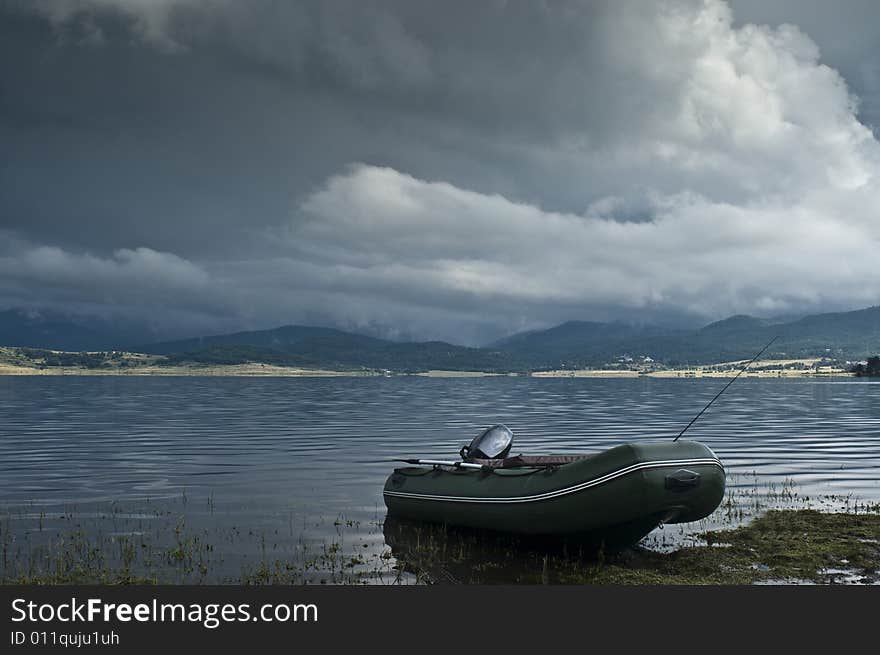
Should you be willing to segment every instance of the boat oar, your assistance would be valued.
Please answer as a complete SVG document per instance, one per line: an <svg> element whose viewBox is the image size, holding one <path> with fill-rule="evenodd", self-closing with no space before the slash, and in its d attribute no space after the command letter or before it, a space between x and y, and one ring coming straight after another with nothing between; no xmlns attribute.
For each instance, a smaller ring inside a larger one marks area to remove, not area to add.
<svg viewBox="0 0 880 655"><path fill-rule="evenodd" d="M397 458L391 461L397 461L417 465L449 466L448 467L464 469L486 470L490 470L491 467L484 465L459 461L436 460L430 459L409 459Z"/></svg>

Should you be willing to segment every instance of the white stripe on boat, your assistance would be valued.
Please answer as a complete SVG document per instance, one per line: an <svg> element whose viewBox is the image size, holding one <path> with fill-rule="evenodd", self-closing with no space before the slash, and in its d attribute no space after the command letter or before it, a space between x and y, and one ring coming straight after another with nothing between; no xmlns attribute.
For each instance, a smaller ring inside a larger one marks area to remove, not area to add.
<svg viewBox="0 0 880 655"><path fill-rule="evenodd" d="M540 501L574 493L609 482L615 479L644 469L661 468L672 468L684 466L709 465L717 466L724 470L723 464L716 458L701 458L697 459L667 460L640 463L629 466L588 481L569 487L533 495L525 496L495 497L479 497L436 495L384 490L384 495L395 497L437 501L475 503L519 503Z"/></svg>

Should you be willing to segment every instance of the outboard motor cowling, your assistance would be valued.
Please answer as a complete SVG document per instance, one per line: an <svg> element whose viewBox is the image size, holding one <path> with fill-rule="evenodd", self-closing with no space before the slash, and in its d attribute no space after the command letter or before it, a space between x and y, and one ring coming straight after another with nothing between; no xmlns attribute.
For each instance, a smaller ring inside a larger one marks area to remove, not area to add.
<svg viewBox="0 0 880 655"><path fill-rule="evenodd" d="M513 432L504 425L498 424L486 429L475 437L469 445L462 448L460 454L463 460L472 459L502 459L506 457L511 449L513 441Z"/></svg>

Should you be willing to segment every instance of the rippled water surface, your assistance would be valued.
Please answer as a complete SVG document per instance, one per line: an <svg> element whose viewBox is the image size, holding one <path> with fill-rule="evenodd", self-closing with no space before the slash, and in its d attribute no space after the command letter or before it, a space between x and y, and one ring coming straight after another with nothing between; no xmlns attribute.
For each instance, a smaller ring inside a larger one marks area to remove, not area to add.
<svg viewBox="0 0 880 655"><path fill-rule="evenodd" d="M384 511L381 489L395 457L452 457L479 429L496 422L506 423L516 433L515 453L588 452L629 441L672 438L726 382L718 379L350 378L265 378L1 377L0 382L0 505L8 515L27 519L38 513L69 510L100 515L106 505L139 507L148 502L170 507L166 514L195 526L259 534L263 550L269 534L277 549L307 533L319 541L346 527L370 548L381 548ZM738 380L686 435L704 442L723 460L736 485L793 481L802 495L851 495L869 501L880 501L880 384L856 379L745 379ZM228 546L227 569L239 566L257 547Z"/></svg>

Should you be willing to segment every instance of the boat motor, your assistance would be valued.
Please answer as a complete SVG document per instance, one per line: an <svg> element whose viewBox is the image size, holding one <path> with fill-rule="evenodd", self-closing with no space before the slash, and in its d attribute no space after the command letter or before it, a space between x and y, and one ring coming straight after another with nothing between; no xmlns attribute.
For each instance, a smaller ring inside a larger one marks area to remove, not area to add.
<svg viewBox="0 0 880 655"><path fill-rule="evenodd" d="M469 445L462 448L460 454L463 460L472 459L502 459L506 457L511 449L513 441L513 432L504 425L498 424L486 429L476 436Z"/></svg>

